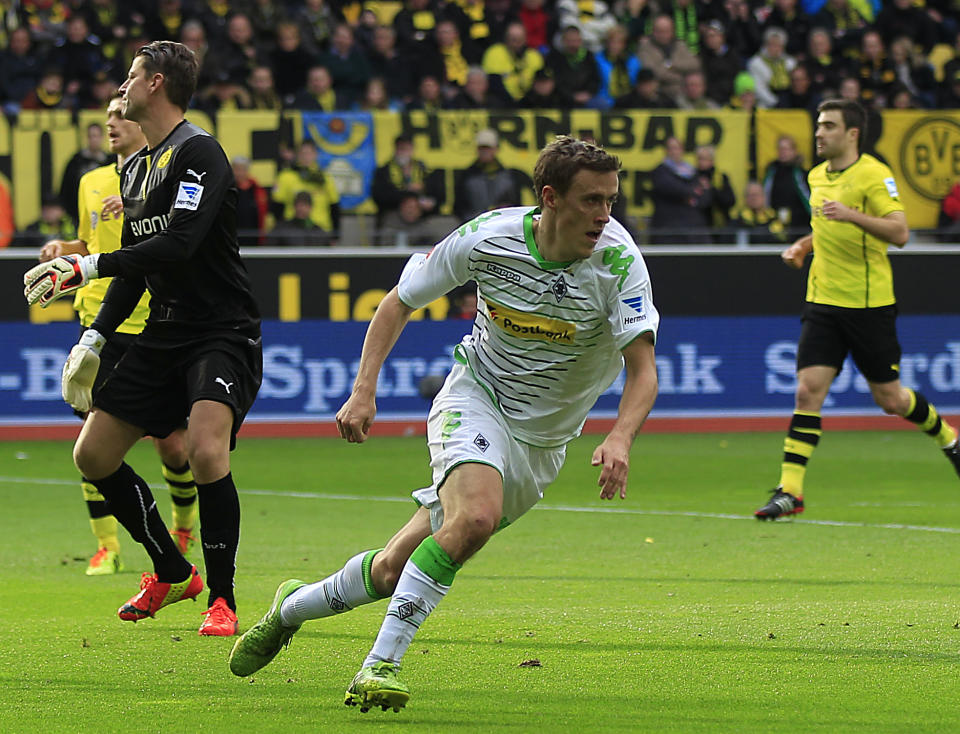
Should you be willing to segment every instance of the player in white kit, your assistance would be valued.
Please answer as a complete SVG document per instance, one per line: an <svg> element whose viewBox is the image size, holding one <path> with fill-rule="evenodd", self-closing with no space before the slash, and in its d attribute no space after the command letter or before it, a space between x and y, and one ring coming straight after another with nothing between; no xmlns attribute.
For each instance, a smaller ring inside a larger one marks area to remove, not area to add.
<svg viewBox="0 0 960 734"><path fill-rule="evenodd" d="M341 436L352 443L365 441L375 415L375 388L380 370L412 312L472 279L478 284L478 313L471 333L455 349L455 365L434 401L427 423L433 484L412 494L420 508L383 549L360 552L329 578L309 585L295 579L282 582L266 615L235 644L229 664L236 675L249 675L269 663L306 620L329 616L381 598L391 597L382 627L371 650L346 693L346 704L399 710L409 698L408 687L397 678L401 660L417 629L445 595L458 569L499 530L512 523L538 502L563 465L566 444L580 433L590 408L626 365L624 389L613 428L593 454L592 463L600 469L601 499L625 498L630 447L653 405L657 390L654 346L659 322L645 263L631 236L609 213L619 191L619 161L594 144L562 136L542 150L533 175L539 206L488 211L454 231L427 255L413 255L395 287L382 301L368 329L352 394L336 416Z"/></svg>

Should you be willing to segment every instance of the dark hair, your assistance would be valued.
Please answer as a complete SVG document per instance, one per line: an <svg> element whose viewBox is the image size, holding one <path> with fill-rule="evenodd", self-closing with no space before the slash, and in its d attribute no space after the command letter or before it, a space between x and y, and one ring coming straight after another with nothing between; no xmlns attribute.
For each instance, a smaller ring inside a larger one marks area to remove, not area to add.
<svg viewBox="0 0 960 734"><path fill-rule="evenodd" d="M867 130L866 113L863 107L856 101L844 99L829 99L820 103L817 108L817 113L836 110L840 110L845 129L857 128L859 132L857 144L858 152L860 152Z"/></svg>
<svg viewBox="0 0 960 734"><path fill-rule="evenodd" d="M584 169L597 172L619 171L620 161L617 157L610 154L598 145L568 136L558 136L542 150L535 164L533 180L538 204L542 205L542 193L544 186L550 186L562 195L567 192L577 172Z"/></svg>
<svg viewBox="0 0 960 734"><path fill-rule="evenodd" d="M199 69L199 63L193 51L186 46L178 42L164 40L151 42L140 48L135 57L144 57L143 67L149 74L158 73L163 75L168 101L185 111L196 89Z"/></svg>

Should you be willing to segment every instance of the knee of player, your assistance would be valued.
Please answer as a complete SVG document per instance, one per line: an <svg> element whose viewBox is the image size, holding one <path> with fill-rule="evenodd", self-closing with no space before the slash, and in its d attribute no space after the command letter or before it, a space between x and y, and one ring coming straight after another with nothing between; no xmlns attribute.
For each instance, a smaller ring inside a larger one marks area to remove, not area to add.
<svg viewBox="0 0 960 734"><path fill-rule="evenodd" d="M78 471L85 477L99 479L101 473L96 450L90 443L81 439L74 445L73 456L74 463Z"/></svg>
<svg viewBox="0 0 960 734"><path fill-rule="evenodd" d="M397 584L407 558L396 558L383 550L375 556L371 569L371 579L377 592L382 596L392 596L396 589Z"/></svg>
<svg viewBox="0 0 960 734"><path fill-rule="evenodd" d="M905 406L898 396L894 395L875 395L875 402L887 415L902 415L905 411Z"/></svg>
<svg viewBox="0 0 960 734"><path fill-rule="evenodd" d="M461 540L468 548L477 549L483 545L493 534L496 530L500 520L500 512L486 507L470 508L461 513L455 520L453 529L461 536Z"/></svg>
<svg viewBox="0 0 960 734"><path fill-rule="evenodd" d="M207 475L218 474L223 471L221 465L225 463L229 468L229 452L216 441L207 440L191 441L187 454L189 464L195 475Z"/></svg>

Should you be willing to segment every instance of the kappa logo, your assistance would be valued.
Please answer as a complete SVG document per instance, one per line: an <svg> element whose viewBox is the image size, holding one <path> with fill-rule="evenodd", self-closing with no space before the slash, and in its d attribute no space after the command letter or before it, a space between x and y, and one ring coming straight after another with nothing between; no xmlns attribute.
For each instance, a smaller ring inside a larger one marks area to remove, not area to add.
<svg viewBox="0 0 960 734"><path fill-rule="evenodd" d="M204 187L198 184L180 181L176 199L173 208L196 211L198 207L203 193Z"/></svg>
<svg viewBox="0 0 960 734"><path fill-rule="evenodd" d="M215 382L223 385L227 393L230 394L230 387L235 383L233 382L228 383L220 377L216 377Z"/></svg>
<svg viewBox="0 0 960 734"><path fill-rule="evenodd" d="M493 263L488 263L486 267L487 271L501 278L518 283L522 282L520 274L512 270Z"/></svg>
<svg viewBox="0 0 960 734"><path fill-rule="evenodd" d="M411 602L405 602L399 605L397 612L399 619L404 620L410 617L414 614L415 610L415 605Z"/></svg>
<svg viewBox="0 0 960 734"><path fill-rule="evenodd" d="M198 183L202 182L202 177L208 174L206 173L208 172L198 173L191 169L187 169L186 174L194 176L197 180Z"/></svg>
<svg viewBox="0 0 960 734"><path fill-rule="evenodd" d="M489 442L482 434L478 433L473 442L481 451L481 452L485 452L490 446Z"/></svg>

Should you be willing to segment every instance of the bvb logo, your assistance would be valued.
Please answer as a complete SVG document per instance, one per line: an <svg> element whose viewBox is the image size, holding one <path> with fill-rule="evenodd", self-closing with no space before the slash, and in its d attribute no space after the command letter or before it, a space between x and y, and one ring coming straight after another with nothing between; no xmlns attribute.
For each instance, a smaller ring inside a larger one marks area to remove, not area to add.
<svg viewBox="0 0 960 734"><path fill-rule="evenodd" d="M960 176L960 122L951 118L939 117L928 117L913 125L903 138L900 151L900 163L903 174L910 187L923 197L937 202L941 201Z"/></svg>

